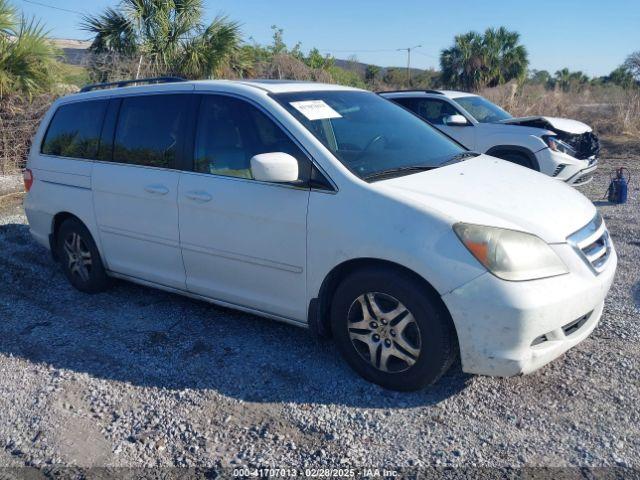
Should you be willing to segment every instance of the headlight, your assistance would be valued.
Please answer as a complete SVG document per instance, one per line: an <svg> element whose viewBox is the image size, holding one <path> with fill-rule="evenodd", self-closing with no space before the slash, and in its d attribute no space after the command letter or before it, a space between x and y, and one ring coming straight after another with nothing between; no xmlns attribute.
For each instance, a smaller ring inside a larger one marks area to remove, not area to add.
<svg viewBox="0 0 640 480"><path fill-rule="evenodd" d="M555 136L549 136L551 135L541 137L551 150L560 152L575 157L576 153L577 153L575 149L565 142L559 139Z"/></svg>
<svg viewBox="0 0 640 480"><path fill-rule="evenodd" d="M528 233L512 230L486 226L462 223L458 223L453 226L454 231L473 256L494 275L504 280L517 281L530 280L554 276L568 273L567 267L546 242L534 235Z"/></svg>

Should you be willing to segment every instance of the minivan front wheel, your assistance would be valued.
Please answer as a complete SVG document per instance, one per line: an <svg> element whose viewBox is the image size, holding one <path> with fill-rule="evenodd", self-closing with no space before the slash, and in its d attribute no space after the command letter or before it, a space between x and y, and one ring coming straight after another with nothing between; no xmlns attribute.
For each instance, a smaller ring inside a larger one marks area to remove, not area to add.
<svg viewBox="0 0 640 480"><path fill-rule="evenodd" d="M342 281L334 296L331 312L332 330L340 352L353 369L366 379L392 390L415 390L436 382L456 358L457 350L453 328L448 317L441 307L415 278L394 269L380 268L369 268L353 273Z"/></svg>
<svg viewBox="0 0 640 480"><path fill-rule="evenodd" d="M95 293L103 291L109 286L109 279L103 265L95 243L88 229L78 219L70 218L63 222L58 231L57 240L58 255L65 274L70 283L78 290L88 293Z"/></svg>

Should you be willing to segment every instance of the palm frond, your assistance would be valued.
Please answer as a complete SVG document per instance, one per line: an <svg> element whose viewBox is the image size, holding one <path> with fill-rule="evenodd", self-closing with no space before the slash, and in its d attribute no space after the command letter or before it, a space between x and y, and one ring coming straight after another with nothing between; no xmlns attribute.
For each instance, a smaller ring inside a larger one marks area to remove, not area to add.
<svg viewBox="0 0 640 480"><path fill-rule="evenodd" d="M183 56L177 65L179 71L192 78L212 78L218 73L220 69L232 56L239 49L241 32L239 22L229 21L225 16L219 16L199 35L191 39L186 40L183 44Z"/></svg>
<svg viewBox="0 0 640 480"><path fill-rule="evenodd" d="M31 96L37 93L50 89L59 78L60 69L57 59L62 53L48 40L48 34L43 25L34 19L28 19L22 17L15 32L15 37L9 41L3 43L0 54L0 94L10 91L19 91Z"/></svg>
<svg viewBox="0 0 640 480"><path fill-rule="evenodd" d="M17 21L15 17L16 11L14 7L8 3L8 0L0 0L0 35L14 35Z"/></svg>
<svg viewBox="0 0 640 480"><path fill-rule="evenodd" d="M132 22L127 16L111 8L107 8L103 14L95 16L84 16L82 22L81 27L85 30L95 35L94 39L90 48L95 53L115 52L123 54L134 54L137 49L137 38L136 31Z"/></svg>

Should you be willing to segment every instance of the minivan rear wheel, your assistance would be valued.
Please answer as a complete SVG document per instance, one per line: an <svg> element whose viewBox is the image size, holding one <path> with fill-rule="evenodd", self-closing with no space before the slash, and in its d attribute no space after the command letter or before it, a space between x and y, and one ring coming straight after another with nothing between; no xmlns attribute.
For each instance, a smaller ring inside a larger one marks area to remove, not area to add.
<svg viewBox="0 0 640 480"><path fill-rule="evenodd" d="M338 287L333 299L331 309L332 329L337 346L342 355L352 368L363 377L388 389L405 391L416 390L436 382L450 367L458 354L455 333L449 317L421 283L411 276L391 268L368 268L356 272L345 278Z"/></svg>
<svg viewBox="0 0 640 480"><path fill-rule="evenodd" d="M56 242L59 258L66 276L70 283L77 289L86 293L96 293L106 290L110 283L96 245L88 229L78 219L70 218L63 222L58 231Z"/></svg>

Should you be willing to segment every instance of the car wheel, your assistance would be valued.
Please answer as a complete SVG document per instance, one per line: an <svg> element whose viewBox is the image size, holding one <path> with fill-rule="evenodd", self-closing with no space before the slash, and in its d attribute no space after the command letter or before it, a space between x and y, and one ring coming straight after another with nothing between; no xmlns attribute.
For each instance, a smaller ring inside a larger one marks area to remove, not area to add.
<svg viewBox="0 0 640 480"><path fill-rule="evenodd" d="M370 268L355 272L342 281L333 298L331 309L332 330L339 350L351 367L364 378L387 389L407 391L416 390L435 382L446 372L456 358L458 352L455 332L449 316L441 305L433 299L429 291L411 276L402 272L385 268Z"/></svg>
<svg viewBox="0 0 640 480"><path fill-rule="evenodd" d="M534 166L531 161L526 155L518 153L512 152L506 152L498 155L497 156L502 159L519 165L528 168L535 170Z"/></svg>
<svg viewBox="0 0 640 480"><path fill-rule="evenodd" d="M105 270L95 243L88 229L78 220L73 217L64 221L59 229L56 242L59 258L66 276L70 283L78 290L88 293L95 293L103 291L109 286L110 282Z"/></svg>

